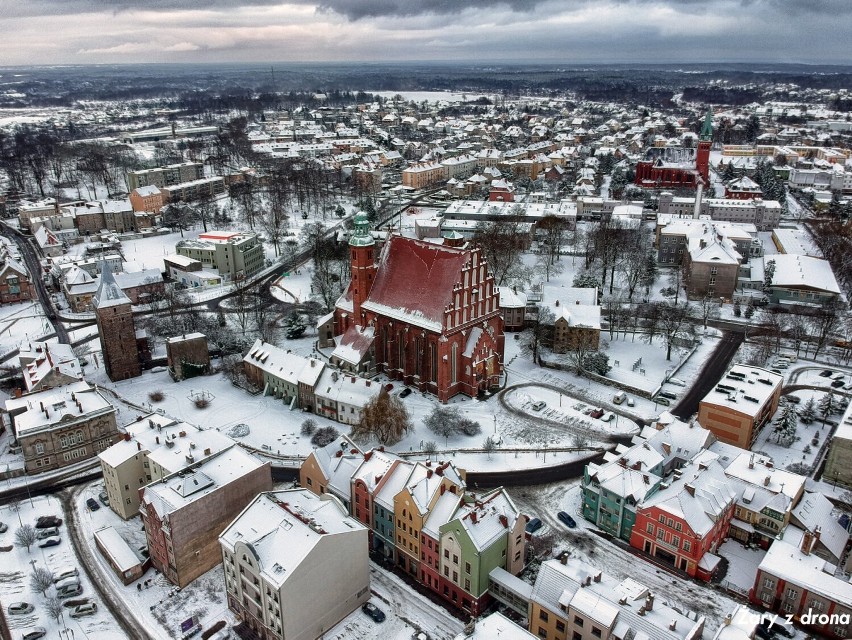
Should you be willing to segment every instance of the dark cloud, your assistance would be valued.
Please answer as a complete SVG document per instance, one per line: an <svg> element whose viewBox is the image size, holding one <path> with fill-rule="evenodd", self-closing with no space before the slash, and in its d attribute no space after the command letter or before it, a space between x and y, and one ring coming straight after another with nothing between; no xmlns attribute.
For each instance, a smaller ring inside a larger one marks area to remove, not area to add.
<svg viewBox="0 0 852 640"><path fill-rule="evenodd" d="M86 12L145 10L172 11L234 9L253 6L276 6L284 4L298 4L316 7L317 11L340 14L353 21L367 18L390 17L408 17L422 15L452 15L467 10L509 9L518 13L531 13L549 0L283 0L161 0L48 0L0 0L0 16L19 17L46 15L65 15ZM852 1L844 0L609 0L613 3L627 5L669 5L677 11L688 5L693 9L699 8L704 12L747 10L751 13L765 9L767 21L804 14L821 15L838 18L852 14ZM597 0L569 0L561 2L549 1L557 14L585 8Z"/></svg>

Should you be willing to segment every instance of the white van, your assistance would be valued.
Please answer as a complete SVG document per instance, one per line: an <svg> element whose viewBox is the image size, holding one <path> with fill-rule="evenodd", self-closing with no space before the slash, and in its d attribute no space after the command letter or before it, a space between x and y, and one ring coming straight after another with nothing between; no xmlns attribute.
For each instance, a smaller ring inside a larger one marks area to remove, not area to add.
<svg viewBox="0 0 852 640"><path fill-rule="evenodd" d="M623 403L627 399L627 395L624 391L620 391L614 395L613 400L614 403L619 405Z"/></svg>

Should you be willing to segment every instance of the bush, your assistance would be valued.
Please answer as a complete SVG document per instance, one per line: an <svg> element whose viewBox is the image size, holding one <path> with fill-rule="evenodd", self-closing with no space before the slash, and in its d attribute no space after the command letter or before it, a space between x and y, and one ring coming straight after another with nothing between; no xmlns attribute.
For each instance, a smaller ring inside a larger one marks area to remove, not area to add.
<svg viewBox="0 0 852 640"><path fill-rule="evenodd" d="M199 409L204 409L210 406L210 401L205 398L199 398L194 401L195 407Z"/></svg>
<svg viewBox="0 0 852 640"><path fill-rule="evenodd" d="M308 418L302 422L300 431L302 436L312 436L316 431L318 426L315 420Z"/></svg>
<svg viewBox="0 0 852 640"><path fill-rule="evenodd" d="M165 398L163 391L159 390L155 390L148 394L149 399L153 402L161 402Z"/></svg>
<svg viewBox="0 0 852 640"><path fill-rule="evenodd" d="M473 436L481 433L481 426L479 423L468 418L462 418L458 424L459 430L463 433L468 436Z"/></svg>
<svg viewBox="0 0 852 640"><path fill-rule="evenodd" d="M326 446L335 440L339 434L336 428L329 426L319 428L315 431L311 440L312 444L318 447L322 447Z"/></svg>

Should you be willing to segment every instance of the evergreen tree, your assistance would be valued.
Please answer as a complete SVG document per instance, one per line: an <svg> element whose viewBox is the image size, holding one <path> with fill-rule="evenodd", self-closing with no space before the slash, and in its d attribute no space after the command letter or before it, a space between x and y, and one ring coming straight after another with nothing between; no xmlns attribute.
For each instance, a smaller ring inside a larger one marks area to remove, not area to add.
<svg viewBox="0 0 852 640"><path fill-rule="evenodd" d="M730 182L736 178L736 173L734 169L733 162L729 162L725 167L722 173L722 180L725 182Z"/></svg>
<svg viewBox="0 0 852 640"><path fill-rule="evenodd" d="M301 337L305 332L307 327L301 315L298 312L294 311L287 317L285 324L285 335L287 339L295 339Z"/></svg>
<svg viewBox="0 0 852 640"><path fill-rule="evenodd" d="M803 407L799 415L800 419L804 425L811 424L817 416L817 408L813 397L810 397Z"/></svg>
<svg viewBox="0 0 852 640"><path fill-rule="evenodd" d="M772 284L773 279L776 267L776 263L774 259L771 259L766 262L764 272L764 289L768 289Z"/></svg>
<svg viewBox="0 0 852 640"><path fill-rule="evenodd" d="M818 413L824 423L828 417L837 411L837 403L833 392L826 392L820 399L818 405Z"/></svg>
<svg viewBox="0 0 852 640"><path fill-rule="evenodd" d="M583 271L574 276L572 287L583 288L600 287L600 280L595 275L588 271Z"/></svg>
<svg viewBox="0 0 852 640"><path fill-rule="evenodd" d="M367 216L368 220L372 223L376 221L377 217L377 213L373 201L371 197L367 196L364 202L363 209Z"/></svg>
<svg viewBox="0 0 852 640"><path fill-rule="evenodd" d="M744 316L746 319L750 319L754 316L755 308L752 300L750 300L744 312Z"/></svg>
<svg viewBox="0 0 852 640"><path fill-rule="evenodd" d="M788 403L783 405L780 415L774 420L776 438L776 442L788 448L795 440L798 419L798 414L793 403Z"/></svg>
<svg viewBox="0 0 852 640"><path fill-rule="evenodd" d="M740 303L738 301L734 303L733 311L734 315L734 316L738 318L742 316L742 311Z"/></svg>

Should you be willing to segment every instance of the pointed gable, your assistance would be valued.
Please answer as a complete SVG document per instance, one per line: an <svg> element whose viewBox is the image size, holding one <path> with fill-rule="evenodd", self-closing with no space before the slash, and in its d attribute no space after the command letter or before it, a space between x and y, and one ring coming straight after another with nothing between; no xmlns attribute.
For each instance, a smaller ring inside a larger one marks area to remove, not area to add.
<svg viewBox="0 0 852 640"><path fill-rule="evenodd" d="M100 282L98 289L93 298L93 308L98 309L126 304L131 305L131 301L117 284L109 264L105 261L101 261Z"/></svg>
<svg viewBox="0 0 852 640"><path fill-rule="evenodd" d="M434 331L441 331L443 324L443 312L452 300L453 287L461 280L462 267L471 257L471 251L437 245L409 238L392 236L384 247L375 281L366 302L362 305L364 309Z"/></svg>

